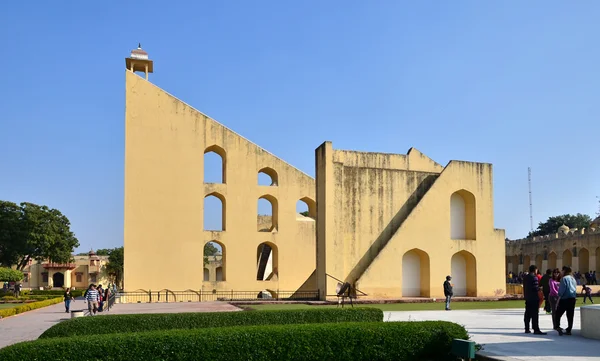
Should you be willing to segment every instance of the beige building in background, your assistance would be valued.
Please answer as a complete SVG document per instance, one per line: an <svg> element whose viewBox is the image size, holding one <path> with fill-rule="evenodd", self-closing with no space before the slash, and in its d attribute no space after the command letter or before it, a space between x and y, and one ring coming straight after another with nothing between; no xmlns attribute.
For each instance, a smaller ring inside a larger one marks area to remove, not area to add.
<svg viewBox="0 0 600 361"><path fill-rule="evenodd" d="M108 285L109 281L105 268L108 261L108 256L99 256L92 250L86 255L82 256L76 255L71 263L36 262L32 260L24 270L24 279L22 283L23 289L57 289L69 287L75 289L87 289L90 283Z"/></svg>
<svg viewBox="0 0 600 361"><path fill-rule="evenodd" d="M600 217L592 222L591 228L571 229L564 225L559 228L556 233L524 239L506 241L506 272L517 273L527 271L530 265L535 265L543 272L548 269L562 268L562 266L571 266L573 272L579 272L583 274L590 271L600 271Z"/></svg>
<svg viewBox="0 0 600 361"><path fill-rule="evenodd" d="M316 148L316 180L146 80L154 65L139 47L126 62L125 169L124 229L125 255L124 286L127 291L192 290L203 292L236 291L265 291L274 296L283 291L319 291L321 298L332 297L340 280L351 282L369 298L442 297L445 276L452 274L456 296L492 296L505 291L504 266L504 230L494 229L492 171L490 164L453 161L443 167L413 148L405 155L334 150L329 141ZM204 230L204 201L206 197L218 197L222 206L222 230ZM204 179L204 153L217 153L222 161L222 182L206 183ZM222 249L222 254L204 266L202 257L204 244L215 241ZM269 201L272 207L272 217L258 215L257 203L260 198ZM297 201L306 203L308 216L296 212ZM270 185L257 185L260 173L270 176ZM145 78L135 75L134 71L146 72Z"/></svg>

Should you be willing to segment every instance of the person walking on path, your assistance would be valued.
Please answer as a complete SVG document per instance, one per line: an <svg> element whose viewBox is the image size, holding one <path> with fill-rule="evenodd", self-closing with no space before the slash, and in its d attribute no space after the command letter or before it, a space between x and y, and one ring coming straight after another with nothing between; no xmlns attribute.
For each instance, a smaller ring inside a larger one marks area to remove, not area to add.
<svg viewBox="0 0 600 361"><path fill-rule="evenodd" d="M88 303L88 309L90 316L94 316L98 310L98 307L99 295L94 284L92 284L86 293L86 299Z"/></svg>
<svg viewBox="0 0 600 361"><path fill-rule="evenodd" d="M446 298L446 302L445 309L446 311L450 311L451 309L450 307L451 299L453 295L453 287L450 281L451 281L452 278L449 274L446 278L446 280L443 285L444 290L444 294Z"/></svg>
<svg viewBox="0 0 600 361"><path fill-rule="evenodd" d="M558 291L560 282L561 274L560 270L557 268L552 272L552 277L549 281L549 290L550 288L549 297L549 302L551 307L552 317L553 329L557 329L556 320L557 311L558 303Z"/></svg>
<svg viewBox="0 0 600 361"><path fill-rule="evenodd" d="M525 333L530 335L530 322L531 322L533 333L537 335L547 335L539 329L539 318L540 296L539 280L536 274L537 268L535 265L530 265L529 272L525 277L523 283L523 287L525 302L525 311L524 315Z"/></svg>
<svg viewBox="0 0 600 361"><path fill-rule="evenodd" d="M74 302L74 297L72 296L71 291L69 287L67 287L65 291L63 296L64 298L65 307L66 311L64 312L68 313L70 310L70 304L73 300Z"/></svg>
<svg viewBox="0 0 600 361"><path fill-rule="evenodd" d="M592 304L594 303L591 297L591 292L592 292L591 288L586 285L583 285L582 293L584 297L583 300L584 305L586 303L586 299L589 298L589 299Z"/></svg>
<svg viewBox="0 0 600 361"><path fill-rule="evenodd" d="M546 314L551 314L552 310L550 305L549 298L550 289L549 282L552 276L552 271L551 269L547 269L545 274L542 276L541 281L541 285L543 292L545 304L544 305L544 309L546 312Z"/></svg>
<svg viewBox="0 0 600 361"><path fill-rule="evenodd" d="M561 337L563 335L563 331L560 325L560 320L566 311L567 316L568 325L565 334L570 336L573 325L574 312L576 303L576 296L577 284L575 279L572 274L572 269L568 266L563 266L563 276L560 282L558 293L559 299L556 320L556 330Z"/></svg>

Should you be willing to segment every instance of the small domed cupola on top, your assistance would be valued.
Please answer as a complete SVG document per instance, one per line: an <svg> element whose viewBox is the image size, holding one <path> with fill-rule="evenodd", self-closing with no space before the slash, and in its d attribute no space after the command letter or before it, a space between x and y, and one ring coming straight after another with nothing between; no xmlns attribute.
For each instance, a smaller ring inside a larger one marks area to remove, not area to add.
<svg viewBox="0 0 600 361"><path fill-rule="evenodd" d="M567 234L569 231L571 229L567 226L563 224L563 225L558 228L558 233Z"/></svg>
<svg viewBox="0 0 600 361"><path fill-rule="evenodd" d="M141 48L141 43L139 43L137 49L132 50L129 58L126 58L126 65L127 69L133 72L139 71L145 73L145 79L148 80L148 74L153 72L153 61L149 59L148 53Z"/></svg>

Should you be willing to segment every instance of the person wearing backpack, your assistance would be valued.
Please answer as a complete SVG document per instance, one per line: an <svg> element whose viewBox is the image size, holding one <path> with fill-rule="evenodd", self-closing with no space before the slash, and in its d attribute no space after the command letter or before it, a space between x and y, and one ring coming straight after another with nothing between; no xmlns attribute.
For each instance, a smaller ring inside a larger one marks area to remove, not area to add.
<svg viewBox="0 0 600 361"><path fill-rule="evenodd" d="M582 294L584 297L583 301L584 305L586 303L586 299L589 298L589 299L592 304L594 303L591 297L591 292L592 292L591 288L586 285L582 285Z"/></svg>

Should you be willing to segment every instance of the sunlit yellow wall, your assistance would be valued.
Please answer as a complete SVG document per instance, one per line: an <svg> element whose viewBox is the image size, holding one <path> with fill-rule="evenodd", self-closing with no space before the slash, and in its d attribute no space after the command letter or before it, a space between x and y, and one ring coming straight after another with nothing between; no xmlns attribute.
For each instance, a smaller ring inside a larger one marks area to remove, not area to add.
<svg viewBox="0 0 600 361"><path fill-rule="evenodd" d="M311 219L297 220L296 205L298 200L305 199L314 215L315 186L314 179L133 73L126 70L125 176L124 225L125 259L124 288L130 291L140 289L156 291L166 289L182 291L188 289L208 291L217 290L255 291L268 290L295 291L303 286L314 289L315 280L310 278L315 269L315 221ZM224 249L223 262L225 280L221 282L203 281L203 245L211 241L219 242ZM204 197L213 193L224 200L225 226L224 231L203 231ZM267 281L256 281L257 246L266 241L277 248L276 276ZM223 154L225 169L225 184L204 184L204 154L207 149ZM257 224L257 203L262 195L276 203L277 228L271 232L259 232ZM275 171L278 179L277 186L258 186L258 171L266 167Z"/></svg>
<svg viewBox="0 0 600 361"><path fill-rule="evenodd" d="M323 297L333 295L338 281L331 277L352 283L369 298L402 298L403 271L402 264L404 254L412 249L420 260L420 296L442 297L444 278L452 273L451 257L459 251L465 257L467 296L494 296L505 291L503 272L493 271L504 268L504 231L493 228L492 168L490 164L453 161L443 168L415 149L411 149L407 155L355 152L334 150L329 141L316 150L317 170L317 197L318 217L317 244L318 285ZM471 213L467 208L466 217L467 239L450 239L450 196L458 191L465 195L466 203L473 197Z"/></svg>

